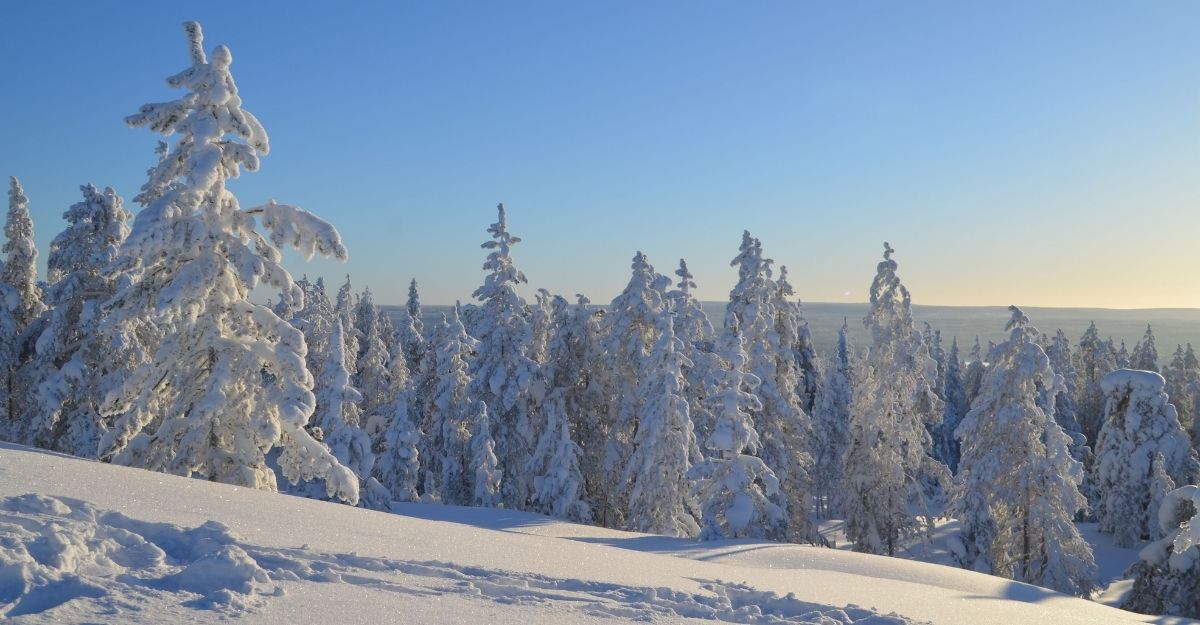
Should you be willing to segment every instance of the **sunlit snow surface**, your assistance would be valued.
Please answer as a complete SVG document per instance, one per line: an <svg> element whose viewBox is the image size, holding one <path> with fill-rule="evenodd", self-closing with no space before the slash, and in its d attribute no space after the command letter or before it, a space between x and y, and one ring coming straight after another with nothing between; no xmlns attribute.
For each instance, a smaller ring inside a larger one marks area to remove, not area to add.
<svg viewBox="0 0 1200 625"><path fill-rule="evenodd" d="M0 612L14 623L179 623L225 621L242 623L606 623L636 621L658 623L812 623L820 625L1078 623L1186 622L1143 617L1020 584L936 565L822 549L747 541L700 543L569 524L526 513L413 504L398 505L394 515L95 463L11 446L0 446Z"/></svg>

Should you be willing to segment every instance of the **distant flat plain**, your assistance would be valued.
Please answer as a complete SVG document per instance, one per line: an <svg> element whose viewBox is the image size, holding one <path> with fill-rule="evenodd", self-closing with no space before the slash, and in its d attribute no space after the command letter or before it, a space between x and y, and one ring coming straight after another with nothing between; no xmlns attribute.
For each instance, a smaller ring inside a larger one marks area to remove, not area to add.
<svg viewBox="0 0 1200 625"><path fill-rule="evenodd" d="M1103 337L1111 337L1119 345L1123 339L1130 350L1141 339L1148 323L1152 326L1161 361L1168 361L1177 344L1193 343L1200 350L1200 309L1123 309L1022 307L1032 324L1043 332L1052 333L1061 328L1074 345L1093 320ZM1005 337L1004 327L1010 316L1005 306L967 307L913 305L914 320L920 329L926 321L941 332L947 350L953 337L958 338L964 360L977 335L986 348L987 340L1000 341ZM852 339L859 347L867 345L870 337L862 322L870 306L866 303L836 303L802 302L802 311L811 331L817 350L826 354L833 349L842 320L847 319ZM725 302L704 302L703 307L715 326L719 327L724 315ZM422 313L426 324L434 323L440 315L450 310L450 306L425 306ZM382 306L395 320L404 308L395 306Z"/></svg>

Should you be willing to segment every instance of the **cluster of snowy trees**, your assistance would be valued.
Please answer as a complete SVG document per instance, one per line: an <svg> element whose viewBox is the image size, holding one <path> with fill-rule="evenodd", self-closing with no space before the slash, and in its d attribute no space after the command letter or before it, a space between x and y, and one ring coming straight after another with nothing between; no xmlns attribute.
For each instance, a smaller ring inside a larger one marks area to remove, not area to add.
<svg viewBox="0 0 1200 625"><path fill-rule="evenodd" d="M182 97L143 108L126 121L165 136L132 215L114 190L83 186L83 199L63 213L68 227L51 242L46 280L38 281L28 200L16 178L11 180L0 287L0 434L4 439L115 463L381 509L398 500L525 509L620 529L703 538L759 537L822 545L818 519L844 518L846 538L861 552L894 555L927 532L942 509L962 524L954 554L963 566L1084 596L1095 587L1095 562L1073 521L1092 518L1123 547L1148 540L1131 608L1194 613L1198 571L1192 486L1200 469L1193 443L1200 425L1200 365L1190 345L1178 347L1163 372L1151 328L1131 352L1101 337L1094 323L1073 347L1063 331L1043 335L1013 306L1006 341L983 348L977 338L964 360L956 337L946 349L940 330L914 324L911 301L888 243L870 288L870 344L856 350L844 323L834 354L818 356L788 277L747 231L731 264L738 272L721 322L714 327L694 295L696 280L682 260L670 279L637 252L625 289L604 307L539 291L527 302L504 205L488 231L483 281L471 300L426 326L415 279L404 311L394 320L347 280L331 298L323 280L294 280L280 262L280 247L342 259L348 254L335 228L300 208L275 202L244 209L225 183L257 167L270 148L265 130L241 104L224 45L206 54L199 24L188 23L189 66L167 80ZM257 286L278 293L271 305L250 301Z"/></svg>

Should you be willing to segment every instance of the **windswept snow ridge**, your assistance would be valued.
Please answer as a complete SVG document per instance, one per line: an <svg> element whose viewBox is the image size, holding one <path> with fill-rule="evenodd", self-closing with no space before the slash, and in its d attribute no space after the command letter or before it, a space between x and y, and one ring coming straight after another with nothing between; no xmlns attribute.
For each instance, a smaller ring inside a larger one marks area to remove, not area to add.
<svg viewBox="0 0 1200 625"><path fill-rule="evenodd" d="M263 608L270 598L285 595L280 582L340 583L411 595L432 597L454 593L510 605L565 605L591 616L655 622L683 618L750 624L845 625L906 625L914 621L853 606L836 608L720 581L703 582L704 595L664 588L650 588L512 572L433 561L417 562L318 552L305 548L267 548L244 543L226 526L213 520L193 528L137 520L116 512L100 510L85 501L28 494L0 499L0 607L7 618L45 613L76 599L93 600L110 613L141 597L173 599L178 605L199 610L215 610L230 616Z"/></svg>

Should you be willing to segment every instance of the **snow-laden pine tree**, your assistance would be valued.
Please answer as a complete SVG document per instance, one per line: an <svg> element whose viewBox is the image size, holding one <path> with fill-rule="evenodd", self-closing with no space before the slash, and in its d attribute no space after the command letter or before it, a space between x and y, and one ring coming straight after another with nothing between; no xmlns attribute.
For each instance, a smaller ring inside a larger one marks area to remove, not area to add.
<svg viewBox="0 0 1200 625"><path fill-rule="evenodd" d="M697 535L699 529L688 507L689 490L686 476L691 466L689 457L696 444L687 402L683 394L683 369L688 363L680 351L681 343L675 335L671 313L664 311L658 322L658 338L645 363L645 375L637 386L641 408L634 436L634 448L622 476L623 488L629 492L628 529L639 532L687 537Z"/></svg>
<svg viewBox="0 0 1200 625"><path fill-rule="evenodd" d="M1113 352L1116 354L1115 358L1117 369L1129 369L1131 366L1131 354L1126 345L1126 344L1123 338L1120 342L1120 346ZM1108 343L1111 350L1113 347L1113 338L1109 336Z"/></svg>
<svg viewBox="0 0 1200 625"><path fill-rule="evenodd" d="M565 410L565 399L568 389L560 387L552 389L541 405L541 411L545 418L538 447L534 453L534 458L542 458L541 467L534 472L533 497L534 509L553 516L581 523L591 523L591 509L585 500L585 480L580 468L581 448L572 440L570 423Z"/></svg>
<svg viewBox="0 0 1200 625"><path fill-rule="evenodd" d="M884 260L879 263L871 288L871 309L865 320L873 339L855 387L850 420L850 446L845 458L846 534L856 550L893 556L906 540L931 524L924 489L932 483L949 481L948 469L931 455L932 440L926 428L941 421L943 404L929 387L937 371L920 334L913 327L910 295L896 274L897 264L891 257L894 250L885 242Z"/></svg>
<svg viewBox="0 0 1200 625"><path fill-rule="evenodd" d="M938 459L945 463L952 473L956 473L959 459L961 454L959 444L953 433L970 408L964 383L958 344L956 336L952 341L950 350L944 359L943 388L942 392L944 404L943 421L940 427L941 436L938 441L937 454Z"/></svg>
<svg viewBox="0 0 1200 625"><path fill-rule="evenodd" d="M1200 619L1200 524L1200 486L1186 485L1168 493L1156 512L1157 534L1163 537L1141 549L1139 560L1131 566L1126 575L1134 579L1134 584L1121 606L1124 609L1151 615L1171 615Z"/></svg>
<svg viewBox="0 0 1200 625"><path fill-rule="evenodd" d="M358 368L358 358L361 348L358 331L355 323L356 315L356 304L351 279L348 274L345 281L338 291L334 305L334 318L342 323L344 330L344 351L347 367L353 376L357 374Z"/></svg>
<svg viewBox="0 0 1200 625"><path fill-rule="evenodd" d="M291 312L288 321L303 333L307 347L306 362L310 371L316 378L323 371L329 357L330 349L330 339L336 319L322 279L318 278L315 282L311 282L306 277L296 282L303 294L303 305L298 309Z"/></svg>
<svg viewBox="0 0 1200 625"><path fill-rule="evenodd" d="M739 280L731 292L727 312L727 321L732 316L745 343L747 373L753 374L761 382L755 391L761 402L761 408L751 414L760 438L759 456L776 475L781 485L780 503L788 522L788 536L792 541L814 543L820 540L809 514L812 424L800 403L807 392L802 390L803 374L798 365L797 350L809 349L799 340L801 320L796 303L786 300L792 289L785 280L782 284L772 279L771 260L763 256L761 242L744 231L739 253L730 263L739 269Z"/></svg>
<svg viewBox="0 0 1200 625"><path fill-rule="evenodd" d="M824 373L812 414L815 444L813 471L814 501L819 517L828 518L840 513L843 488L843 460L849 444L849 414L853 395L851 377L852 363L847 324L845 320L839 332L835 360L826 363L821 369Z"/></svg>
<svg viewBox="0 0 1200 625"><path fill-rule="evenodd" d="M804 319L799 301L788 300L796 293L788 278L787 266L781 266L777 280L776 299L772 302L776 313L776 328L781 338L780 349L786 353L790 351L794 358L798 376L797 393L800 398L800 405L805 414L811 414L821 377L818 365L816 353L807 321Z"/></svg>
<svg viewBox="0 0 1200 625"><path fill-rule="evenodd" d="M424 334L424 324L422 320L422 310L415 278L410 281L405 313L401 315L396 328L396 340L402 345L403 353L408 368L412 373L420 370L422 358L426 349Z"/></svg>
<svg viewBox="0 0 1200 625"><path fill-rule="evenodd" d="M103 380L112 366L99 339L102 305L117 289L119 277L105 273L128 233L131 215L112 188L101 191L91 184L80 186L84 200L69 207L63 216L69 225L51 241L47 265L50 284L44 293L50 310L36 342L36 355L32 364L35 379L39 380L34 397L34 416L35 440L52 449L77 456L92 458L97 456L99 442L105 428L97 407L102 398Z"/></svg>
<svg viewBox="0 0 1200 625"><path fill-rule="evenodd" d="M1086 596L1096 587L1096 568L1091 548L1074 527L1073 516L1087 504L1079 489L1084 467L1069 454L1070 439L1054 419L1053 400L1064 384L1037 340L1038 332L1018 307L1010 306L1012 317L1006 327L1011 336L995 349L979 395L957 430L962 452L950 511L960 522L960 534L955 556L965 568L1052 588L1063 593Z"/></svg>
<svg viewBox="0 0 1200 625"><path fill-rule="evenodd" d="M385 325L379 321L381 314L372 302L369 291L365 291L361 299L357 316L361 323L360 355L358 361L357 387L363 395L362 411L368 418L389 412L393 399L390 395L389 350L381 331ZM363 307L364 300L369 308Z"/></svg>
<svg viewBox="0 0 1200 625"><path fill-rule="evenodd" d="M471 363L471 397L486 403L491 414L492 435L504 474L502 500L507 508L526 509L532 490L533 477L525 470L529 452L537 445L539 424L534 424L530 413L536 411L532 388L537 372L537 364L527 356L531 335L528 306L515 288L527 280L514 264L510 250L521 240L509 232L505 208L501 203L497 207L498 219L488 229L491 239L480 246L490 251L483 266L485 273L484 283L472 294L480 303L473 324L475 337L479 341L476 354Z"/></svg>
<svg viewBox="0 0 1200 625"><path fill-rule="evenodd" d="M406 364L401 344L394 344L389 362L389 380L390 414L384 429L376 466L376 474L379 480L389 491L393 500L404 502L418 500L417 490L421 479L420 464L422 459L419 452L422 435L413 414L414 410L413 381Z"/></svg>
<svg viewBox="0 0 1200 625"><path fill-rule="evenodd" d="M0 283L11 287L15 292L16 300L8 303L17 325L17 332L21 334L45 309L37 276L37 258L38 254L34 240L33 225L28 208L28 200L17 177L10 177L9 206L4 228L6 240L0 251L5 256L0 272Z"/></svg>
<svg viewBox="0 0 1200 625"><path fill-rule="evenodd" d="M1158 363L1159 355L1156 347L1154 335L1151 326L1147 324L1146 331L1143 337L1136 345L1130 356L1129 368L1137 370L1144 370L1158 372L1159 370Z"/></svg>
<svg viewBox="0 0 1200 625"><path fill-rule="evenodd" d="M276 489L275 473L265 464L265 452L279 445L282 474L291 482L324 478L331 494L350 502L358 501L358 479L304 429L314 409L313 380L305 365L306 348L302 334L267 307L250 303L250 290L261 285L277 289L289 306L298 306L303 295L281 263L278 247L290 244L308 258L317 253L344 260L347 252L333 226L298 208L273 202L244 210L225 184L244 168L253 172L269 149L267 135L254 116L245 110L229 69L233 57L225 45L215 48L210 59L204 52L200 25L192 21L185 25L192 65L167 81L170 86L186 90L185 96L169 102L146 105L126 123L179 138L152 172L150 186L161 190L137 216L116 262L133 277L105 306L109 314L101 326L108 347L119 352L131 341L141 344L145 356L107 397L102 412L115 420L101 443L101 456L123 464L264 489Z"/></svg>
<svg viewBox="0 0 1200 625"><path fill-rule="evenodd" d="M472 420L475 416L474 399L469 390L472 381L469 372L469 364L478 342L465 332L457 304L450 318L443 322L427 355L426 364L433 367L433 384L428 411L430 425L426 431L435 433L432 438L429 456L433 462L430 468L437 471L437 489L442 501L452 505L470 505L473 499L470 446ZM424 495L432 495L426 489Z"/></svg>
<svg viewBox="0 0 1200 625"><path fill-rule="evenodd" d="M496 507L502 504L501 490L502 482L502 472L499 466L499 462L494 452L495 444L491 436L487 406L485 402L476 401L471 421L470 462L472 477L472 504L481 507Z"/></svg>
<svg viewBox="0 0 1200 625"><path fill-rule="evenodd" d="M963 378L963 383L965 390L968 407L979 394L982 380L987 368L986 356L981 347L979 338L977 335L968 356L967 366Z"/></svg>
<svg viewBox="0 0 1200 625"><path fill-rule="evenodd" d="M1164 368L1163 374L1166 380L1166 391L1176 407L1181 425L1191 433L1194 447L1200 439L1197 423L1197 414L1200 409L1200 364L1190 342L1185 349L1181 344L1177 347L1168 366Z"/></svg>
<svg viewBox="0 0 1200 625"><path fill-rule="evenodd" d="M375 460L370 437L362 428L361 394L351 383L350 373L347 369L343 336L345 331L339 319L335 324L327 363L321 375L323 383L317 397L318 412L314 417L310 428L315 433L319 429L321 439L341 465L350 469L362 484L371 478ZM317 487L314 491L305 491L308 495L318 497L330 491L320 480L315 480Z"/></svg>
<svg viewBox="0 0 1200 625"><path fill-rule="evenodd" d="M1054 372L1064 377L1064 386L1055 396L1055 420L1072 439L1071 450L1073 457L1090 466L1092 452L1078 419L1076 404L1078 376L1072 355L1069 340L1060 328L1044 347Z"/></svg>
<svg viewBox="0 0 1200 625"><path fill-rule="evenodd" d="M717 419L714 429L705 444L714 454L692 467L689 477L693 484L693 493L701 513L701 540L747 537L781 539L787 534L785 512L771 500L779 495L779 479L761 459L752 455L758 451L759 441L751 413L761 409L761 402L754 393L759 381L753 374L746 373L746 355L743 341L737 329L737 317L732 313L727 313L725 325L716 349L726 363L709 399Z"/></svg>
<svg viewBox="0 0 1200 625"><path fill-rule="evenodd" d="M1151 466L1150 491L1150 497L1148 509L1151 513L1150 534L1150 540L1157 541L1164 537L1166 533L1157 521L1157 515L1169 493L1175 489L1177 485L1167 472L1165 456L1160 452L1155 452Z"/></svg>
<svg viewBox="0 0 1200 625"><path fill-rule="evenodd" d="M591 481L593 501L597 508L598 521L606 527L625 528L628 508L627 494L620 487L621 479L634 448L634 436L643 407L643 395L638 392L638 386L647 373L646 360L658 340L658 322L665 309L665 287L669 280L655 272L645 255L638 251L633 260L631 278L623 291L610 304L604 316L603 357L595 371L602 389L605 411L584 440L584 451L587 456L599 453L601 458L584 458L589 470L599 463L604 477Z"/></svg>
<svg viewBox="0 0 1200 625"><path fill-rule="evenodd" d="M1094 448L1103 422L1105 403L1105 395L1100 386L1101 379L1110 372L1117 369L1116 355L1110 342L1101 339L1095 323L1091 322L1085 333L1081 336L1075 356L1074 363L1078 378L1076 388L1078 395L1076 402L1077 417L1082 431L1088 443Z"/></svg>
<svg viewBox="0 0 1200 625"><path fill-rule="evenodd" d="M1176 484L1194 483L1200 466L1189 437L1178 421L1175 409L1164 391L1166 381L1156 372L1121 369L1106 375L1100 385L1106 397L1104 423L1098 438L1092 470L1092 484L1096 498L1095 505L1099 531L1113 534L1115 545L1128 548L1151 537L1155 511L1150 508L1152 465L1155 453L1164 455L1166 472Z"/></svg>
<svg viewBox="0 0 1200 625"><path fill-rule="evenodd" d="M712 381L716 378L713 372L723 366L721 359L714 352L715 331L701 304L691 292L697 285L685 262L682 258L675 274L679 279L675 288L668 292L666 297L667 307L674 316L673 328L676 336L681 342L680 352L686 359L683 369L684 381L684 395L687 400L696 440L698 444L692 453L692 462L698 462L704 455L703 443L711 433L715 423L715 418L706 400L711 390Z"/></svg>

